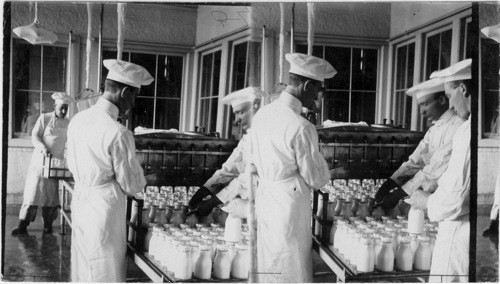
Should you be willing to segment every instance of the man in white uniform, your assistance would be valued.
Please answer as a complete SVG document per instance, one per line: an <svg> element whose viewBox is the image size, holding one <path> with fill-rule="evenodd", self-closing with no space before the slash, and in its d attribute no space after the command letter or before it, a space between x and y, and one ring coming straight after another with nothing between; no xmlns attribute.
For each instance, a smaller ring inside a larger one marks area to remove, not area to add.
<svg viewBox="0 0 500 284"><path fill-rule="evenodd" d="M259 88L253 87L247 87L247 88L234 92L224 97L221 102L231 106L235 116L235 123L240 125L245 133L234 150L231 155L222 166L222 168L216 171L212 177L195 193L189 202L189 207L197 209L197 216L207 216L217 205L229 202L239 195L243 195L246 187L244 171L250 154L248 147L248 135L253 117L259 108L264 93ZM204 200L208 195L211 198Z"/></svg>
<svg viewBox="0 0 500 284"><path fill-rule="evenodd" d="M444 86L442 78L435 78L416 85L411 88L407 91L407 95L415 96L419 105L421 115L427 119L429 125L433 124L426 133L424 137L407 161L403 163L397 171L380 187L375 196L376 201L380 202L382 208L386 211L396 206L401 198L408 196L424 182L433 182L432 191L437 187L437 180L447 168L451 154L453 138L457 130L464 121L461 117L456 114L454 110L449 109L449 101L444 92Z"/></svg>
<svg viewBox="0 0 500 284"><path fill-rule="evenodd" d="M500 202L500 176L497 170L497 176L495 189L494 194L494 202L491 210L490 217L490 222L488 227L484 229L483 234L484 237L489 237L496 242L496 246L498 247L499 220ZM500 23L496 25L488 27L482 29L483 34L496 41L500 44ZM500 125L497 126L497 133L500 133ZM491 129L492 133L495 129ZM499 166L499 172L500 170L500 164Z"/></svg>
<svg viewBox="0 0 500 284"><path fill-rule="evenodd" d="M470 84L471 74L471 59L467 59L440 71L434 72L431 77L445 78L445 92L450 98L450 105L463 119L467 119L457 131L453 141L452 153L448 167L438 181L438 187L434 193L425 191L427 186L414 191L409 200L413 207L421 209L427 209L430 221L439 222L439 228L432 257L429 282L468 282L469 266L469 250L470 228L469 218L470 188L470 151L471 125L470 121L471 101L471 88Z"/></svg>
<svg viewBox="0 0 500 284"><path fill-rule="evenodd" d="M286 58L290 65L289 84L276 101L260 109L254 117L251 134L252 159L259 177L259 183L255 196L255 209L257 224L258 279L262 282L312 282L312 243L311 220L311 189L323 187L330 180L330 173L327 164L319 150L318 135L314 125L300 115L303 106L312 109L325 78L332 78L337 71L326 61L316 57L298 53L286 54Z"/></svg>
<svg viewBox="0 0 500 284"><path fill-rule="evenodd" d="M73 282L126 282L126 195L132 195L142 190L146 183L143 171L136 157L135 142L132 133L116 120L120 114L125 119L129 108L133 106L142 85L149 85L154 79L142 66L119 60L104 60L103 64L109 71L105 84L105 92L94 106L75 115L68 128L68 166L75 179L75 187L72 199L72 223L71 274Z"/></svg>

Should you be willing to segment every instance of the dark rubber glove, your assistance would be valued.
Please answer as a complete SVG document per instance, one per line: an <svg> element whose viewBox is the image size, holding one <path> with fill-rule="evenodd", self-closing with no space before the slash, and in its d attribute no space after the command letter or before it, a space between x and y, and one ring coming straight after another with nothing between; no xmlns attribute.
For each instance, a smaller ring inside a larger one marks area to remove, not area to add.
<svg viewBox="0 0 500 284"><path fill-rule="evenodd" d="M383 200L385 196L387 196L390 192L393 189L398 187L398 186L395 181L389 178L382 184L378 190L375 195L375 201L379 202Z"/></svg>
<svg viewBox="0 0 500 284"><path fill-rule="evenodd" d="M403 198L408 196L405 191L399 188L396 188L384 197L379 205L383 208L386 213L390 211L389 210L393 208L398 204L400 199L404 199Z"/></svg>
<svg viewBox="0 0 500 284"><path fill-rule="evenodd" d="M205 197L212 195L212 192L207 188L203 186L201 186L198 190L192 197L188 203L189 207L191 208L195 208L201 202L202 202Z"/></svg>
<svg viewBox="0 0 500 284"><path fill-rule="evenodd" d="M206 216L210 214L214 208L222 203L215 195L211 195L209 199L199 202L197 206L196 207L196 215L200 217Z"/></svg>

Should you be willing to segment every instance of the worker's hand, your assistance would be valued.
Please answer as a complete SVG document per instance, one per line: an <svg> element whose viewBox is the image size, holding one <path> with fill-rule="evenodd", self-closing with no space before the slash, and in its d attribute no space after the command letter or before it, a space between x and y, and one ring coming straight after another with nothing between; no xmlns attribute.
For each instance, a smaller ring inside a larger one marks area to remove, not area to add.
<svg viewBox="0 0 500 284"><path fill-rule="evenodd" d="M425 192L429 192L431 193L435 192L438 186L437 180L426 180L421 183L420 188L424 190Z"/></svg>
<svg viewBox="0 0 500 284"><path fill-rule="evenodd" d="M195 208L205 197L213 195L211 191L207 188L203 186L201 186L198 190L192 197L188 203L189 207L191 208Z"/></svg>
<svg viewBox="0 0 500 284"><path fill-rule="evenodd" d="M389 178L382 184L378 190L375 195L375 201L379 202L383 200L390 192L392 189L397 188L398 188L398 184L393 180Z"/></svg>
<svg viewBox="0 0 500 284"><path fill-rule="evenodd" d="M417 209L426 210L427 208L427 203L428 199L431 194L430 192L426 192L420 189L416 189L418 190L415 190L407 201L407 203L411 204L413 208Z"/></svg>
<svg viewBox="0 0 500 284"><path fill-rule="evenodd" d="M399 202L399 200L407 196L408 196L405 191L399 188L396 188L382 198L381 202L376 205L376 207L380 206L385 212L389 212L389 210L395 207Z"/></svg>
<svg viewBox="0 0 500 284"><path fill-rule="evenodd" d="M43 148L41 151L44 156L49 156L50 154L50 150L46 148Z"/></svg>
<svg viewBox="0 0 500 284"><path fill-rule="evenodd" d="M236 217L241 218L247 218L247 215L249 211L249 202L250 201L239 198L235 198L228 203L227 208L228 213L229 213Z"/></svg>
<svg viewBox="0 0 500 284"><path fill-rule="evenodd" d="M222 203L215 195L211 195L209 199L199 202L196 207L197 210L196 215L200 217L206 216L210 214L213 209L214 208Z"/></svg>

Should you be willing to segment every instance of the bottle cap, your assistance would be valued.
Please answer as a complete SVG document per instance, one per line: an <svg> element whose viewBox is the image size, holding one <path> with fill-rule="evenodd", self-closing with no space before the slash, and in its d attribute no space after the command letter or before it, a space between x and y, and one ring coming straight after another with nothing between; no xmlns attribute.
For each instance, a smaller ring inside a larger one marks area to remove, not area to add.
<svg viewBox="0 0 500 284"><path fill-rule="evenodd" d="M207 251L211 249L210 248L208 245L204 244L200 244L199 247L199 249L203 251Z"/></svg>
<svg viewBox="0 0 500 284"><path fill-rule="evenodd" d="M371 222L375 220L375 218L371 216L366 216L365 218L366 222Z"/></svg>
<svg viewBox="0 0 500 284"><path fill-rule="evenodd" d="M392 242L392 238L387 236L382 236L381 239L382 242L385 243L390 243Z"/></svg>
<svg viewBox="0 0 500 284"><path fill-rule="evenodd" d="M418 237L418 241L423 242L428 242L430 239L428 236L420 235Z"/></svg>
<svg viewBox="0 0 500 284"><path fill-rule="evenodd" d="M235 248L238 250L247 250L247 245L243 243L239 243L235 245Z"/></svg>
<svg viewBox="0 0 500 284"><path fill-rule="evenodd" d="M185 229L189 228L189 225L184 223L179 225L181 229L185 230Z"/></svg>
<svg viewBox="0 0 500 284"><path fill-rule="evenodd" d="M211 223L210 226L213 228L220 228L221 227L220 224L215 223Z"/></svg>
<svg viewBox="0 0 500 284"><path fill-rule="evenodd" d="M368 237L362 237L361 239L361 243L365 245L367 245L372 244L372 240Z"/></svg>
<svg viewBox="0 0 500 284"><path fill-rule="evenodd" d="M150 209L150 203L148 202L144 202L143 209L143 210L147 210Z"/></svg>

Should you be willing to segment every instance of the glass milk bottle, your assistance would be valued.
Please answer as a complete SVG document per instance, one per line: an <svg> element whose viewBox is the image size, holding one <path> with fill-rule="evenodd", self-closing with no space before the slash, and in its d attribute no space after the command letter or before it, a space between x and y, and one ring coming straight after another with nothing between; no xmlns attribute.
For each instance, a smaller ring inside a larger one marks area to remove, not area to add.
<svg viewBox="0 0 500 284"><path fill-rule="evenodd" d="M150 221L149 217L150 207L151 207L149 202L144 202L144 204L142 210L142 218L141 225L143 228L147 228Z"/></svg>
<svg viewBox="0 0 500 284"><path fill-rule="evenodd" d="M427 232L427 236L428 234L430 241L429 239L429 244L431 252L431 256L432 255L434 248L437 235L437 233L435 232Z"/></svg>
<svg viewBox="0 0 500 284"><path fill-rule="evenodd" d="M422 270L430 270L431 262L431 252L429 244L429 237L427 236L419 236L418 238L419 244L415 252L414 259L414 263L415 269Z"/></svg>
<svg viewBox="0 0 500 284"><path fill-rule="evenodd" d="M398 246L398 242L396 230L394 227L386 227L385 230L387 234L387 236L390 236L392 240L391 242L391 246L393 250L393 253L396 254Z"/></svg>
<svg viewBox="0 0 500 284"><path fill-rule="evenodd" d="M174 277L177 279L183 280L187 280L192 278L192 272L191 261L190 248L188 245L182 244L178 246L175 260L174 271Z"/></svg>
<svg viewBox="0 0 500 284"><path fill-rule="evenodd" d="M380 251L377 256L377 269L384 272L388 272L393 271L394 267L394 263L395 257L391 244L392 242L392 237L385 237L385 236L381 238L382 243L382 247Z"/></svg>
<svg viewBox="0 0 500 284"><path fill-rule="evenodd" d="M342 207L342 212L340 214L343 218L348 219L351 217L355 216L354 215L351 208L352 208L352 202L345 200Z"/></svg>
<svg viewBox="0 0 500 284"><path fill-rule="evenodd" d="M247 279L248 278L249 270L249 256L247 250L247 246L242 244L237 244L236 247L236 254L232 262L231 267L231 276L235 278L243 279Z"/></svg>
<svg viewBox="0 0 500 284"><path fill-rule="evenodd" d="M231 267L231 262L230 260L228 251L226 247L222 245L220 245L219 247L218 245L218 250L216 256L214 260L213 268L214 272L214 277L218 279L229 279L230 275Z"/></svg>
<svg viewBox="0 0 500 284"><path fill-rule="evenodd" d="M211 278L212 264L212 262L210 252L210 247L206 245L202 244L200 245L199 246L199 255L195 263L194 270L194 276L199 279L203 280L207 280Z"/></svg>
<svg viewBox="0 0 500 284"><path fill-rule="evenodd" d="M410 246L412 250L413 256L414 257L416 249L417 249L418 245L418 236L420 235L414 234L409 234L410 236Z"/></svg>
<svg viewBox="0 0 500 284"><path fill-rule="evenodd" d="M361 202L359 205L357 212L357 216L362 220L366 220L366 217L370 216L370 214L368 208L368 204L365 202Z"/></svg>
<svg viewBox="0 0 500 284"><path fill-rule="evenodd" d="M379 253L382 248L381 236L377 233L375 233L372 235L373 241L373 245L374 261L374 266L377 267L377 257Z"/></svg>
<svg viewBox="0 0 500 284"><path fill-rule="evenodd" d="M162 201L163 202L159 202L159 203L156 215L156 223L160 226L162 226L168 222L165 215L166 213L166 203Z"/></svg>
<svg viewBox="0 0 500 284"><path fill-rule="evenodd" d="M137 227L138 213L138 205L137 201L133 200L132 202L132 206L131 213L130 223L136 225ZM136 234L135 230L130 227L129 226L128 237L128 241L131 242L135 242L135 238Z"/></svg>
<svg viewBox="0 0 500 284"><path fill-rule="evenodd" d="M407 229L409 233L416 234L421 234L423 233L424 225L424 211L419 209L417 209L412 206L409 212L408 217L408 227Z"/></svg>
<svg viewBox="0 0 500 284"><path fill-rule="evenodd" d="M320 220L322 219L323 211L323 197L324 196L320 195L318 197L318 207L316 213L316 217ZM314 235L321 237L321 225L318 220L315 219L315 228Z"/></svg>
<svg viewBox="0 0 500 284"><path fill-rule="evenodd" d="M155 223L149 223L148 226L148 230L146 234L145 235L143 246L143 248L145 252L149 252L149 247L150 243L153 233L153 227L157 224Z"/></svg>
<svg viewBox="0 0 500 284"><path fill-rule="evenodd" d="M171 270L172 269L168 266L169 262L169 259L173 257L172 256L171 248L173 240L174 237L168 231L164 231L162 241L163 241L161 250L159 251L158 255L158 259L161 265Z"/></svg>
<svg viewBox="0 0 500 284"><path fill-rule="evenodd" d="M334 235L333 246L333 248L339 251L340 252L341 239L342 239L344 233L345 227L345 226L347 223L346 221L340 218L337 222L337 229Z"/></svg>
<svg viewBox="0 0 500 284"><path fill-rule="evenodd" d="M153 259L157 259L156 254L160 248L159 243L161 240L160 232L162 227L161 227L157 225L153 227L152 231L152 235L149 246L149 250L148 251L150 255Z"/></svg>
<svg viewBox="0 0 500 284"><path fill-rule="evenodd" d="M337 198L337 200L335 208L335 216L340 216L340 215L342 211L344 200L343 198Z"/></svg>
<svg viewBox="0 0 500 284"><path fill-rule="evenodd" d="M374 269L374 260L372 246L372 242L371 238L365 236L361 238L360 243L361 244L359 250L358 255L357 270L361 272L372 272Z"/></svg>
<svg viewBox="0 0 500 284"><path fill-rule="evenodd" d="M400 237L400 242L396 255L396 268L403 271L411 271L413 266L412 259L413 259L413 255L410 244L410 238L408 237L402 237L401 239Z"/></svg>
<svg viewBox="0 0 500 284"><path fill-rule="evenodd" d="M241 219L237 217L233 216L233 214L229 214L229 215L226 220L226 224L224 237L226 241L238 243L241 239Z"/></svg>
<svg viewBox="0 0 500 284"><path fill-rule="evenodd" d="M330 230L329 237L329 243L330 247L333 247L334 245L335 235L337 231L338 222L340 219L340 217L338 216L334 216L333 218L333 222Z"/></svg>
<svg viewBox="0 0 500 284"><path fill-rule="evenodd" d="M180 226L179 225L184 223L183 217L182 215L182 211L179 207L179 209L174 209L174 211L171 220L170 218L170 223L176 226Z"/></svg>
<svg viewBox="0 0 500 284"><path fill-rule="evenodd" d="M171 219L173 215L174 209L174 207L170 205L167 205L165 209L165 218L168 224L169 222L170 224Z"/></svg>
<svg viewBox="0 0 500 284"><path fill-rule="evenodd" d="M158 209L158 203L159 202L155 201L151 204L151 208L149 214L149 218L150 222L155 222L156 217Z"/></svg>

